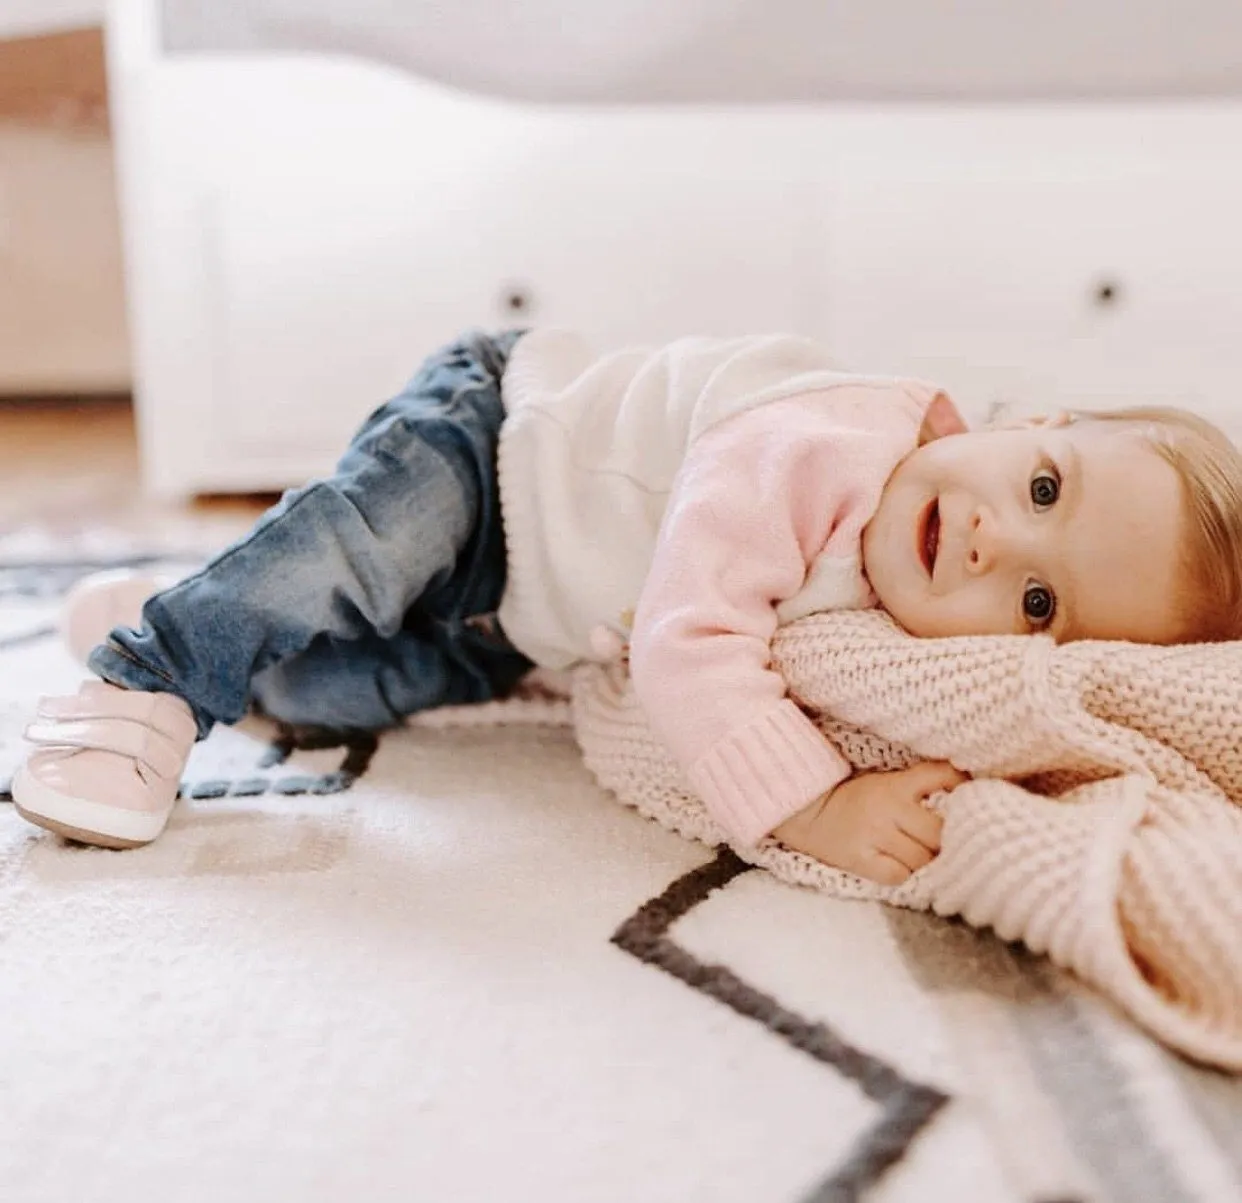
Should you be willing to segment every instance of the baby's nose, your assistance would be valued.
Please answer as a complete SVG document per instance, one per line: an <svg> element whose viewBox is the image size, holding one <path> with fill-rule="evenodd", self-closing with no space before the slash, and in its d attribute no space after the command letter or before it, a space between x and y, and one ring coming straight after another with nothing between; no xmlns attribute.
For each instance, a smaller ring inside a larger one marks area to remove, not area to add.
<svg viewBox="0 0 1242 1203"><path fill-rule="evenodd" d="M991 571L1009 553L1012 540L1006 535L1002 525L993 516L977 509L970 519L967 549L967 571L977 575Z"/></svg>

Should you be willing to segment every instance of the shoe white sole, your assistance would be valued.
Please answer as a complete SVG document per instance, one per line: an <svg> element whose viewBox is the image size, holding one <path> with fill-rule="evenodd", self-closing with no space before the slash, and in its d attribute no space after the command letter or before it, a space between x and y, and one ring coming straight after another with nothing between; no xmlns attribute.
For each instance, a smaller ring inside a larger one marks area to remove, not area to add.
<svg viewBox="0 0 1242 1203"><path fill-rule="evenodd" d="M18 770L12 781L11 790L15 808L27 821L70 839L106 848L125 849L140 847L155 840L165 828L173 807L158 813L141 812L71 797L50 789L29 775L23 767Z"/></svg>

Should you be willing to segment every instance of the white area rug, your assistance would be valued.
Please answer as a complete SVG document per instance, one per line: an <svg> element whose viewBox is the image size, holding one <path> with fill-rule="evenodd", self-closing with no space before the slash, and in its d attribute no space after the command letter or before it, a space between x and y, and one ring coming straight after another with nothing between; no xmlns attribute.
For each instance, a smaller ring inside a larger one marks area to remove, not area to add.
<svg viewBox="0 0 1242 1203"><path fill-rule="evenodd" d="M0 1192L6 1203L244 1203L397 1200L694 1203L866 1200L887 1203L1050 1203L1066 1201L1235 1203L1242 1195L1242 1082L1183 1064L1042 962L965 927L929 916L797 890L656 827L615 803L588 778L567 729L543 725L420 727L311 750L289 733L258 722L216 732L193 755L181 804L164 838L147 849L119 854L65 845L0 805ZM0 569L0 791L21 754L19 731L38 694L71 688L81 676L50 633L58 593L82 568L74 565Z"/></svg>

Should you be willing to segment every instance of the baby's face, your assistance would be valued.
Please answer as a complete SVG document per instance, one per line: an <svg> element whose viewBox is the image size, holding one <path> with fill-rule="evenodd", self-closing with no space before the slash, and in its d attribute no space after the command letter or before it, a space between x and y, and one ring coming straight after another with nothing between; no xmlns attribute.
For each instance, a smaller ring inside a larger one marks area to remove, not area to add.
<svg viewBox="0 0 1242 1203"><path fill-rule="evenodd" d="M904 460L887 483L877 512L863 534L864 567L881 604L909 632L922 637L1049 632L1059 641L1088 638L1162 644L1178 641L1184 512L1183 488L1175 470L1131 429L1113 423L1085 421L1068 424L1054 420L1044 424L956 434L926 442Z"/></svg>

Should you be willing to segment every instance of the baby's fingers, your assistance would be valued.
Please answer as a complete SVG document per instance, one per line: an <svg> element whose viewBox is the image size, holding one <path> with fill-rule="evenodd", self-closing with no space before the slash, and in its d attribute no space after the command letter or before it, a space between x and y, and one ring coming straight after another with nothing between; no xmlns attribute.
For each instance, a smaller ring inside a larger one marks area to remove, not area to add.
<svg viewBox="0 0 1242 1203"><path fill-rule="evenodd" d="M866 857L865 861L853 869L859 875L884 886L900 886L912 875L910 869L898 860L881 851L877 850Z"/></svg>
<svg viewBox="0 0 1242 1203"><path fill-rule="evenodd" d="M960 771L948 762L940 761L935 762L927 761L912 766L905 771L906 779L913 790L921 797L927 797L939 792L951 790L969 779L968 775Z"/></svg>
<svg viewBox="0 0 1242 1203"><path fill-rule="evenodd" d="M890 857L901 865L909 872L915 872L929 864L934 857L939 846L939 838L937 832L935 848L930 847L919 839L915 839L900 830L893 829L886 837L877 849L880 854Z"/></svg>
<svg viewBox="0 0 1242 1203"><path fill-rule="evenodd" d="M913 840L927 850L930 855L939 851L941 844L942 817L918 802L910 802L901 806L894 816L898 834Z"/></svg>

